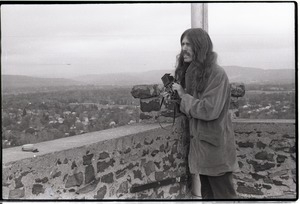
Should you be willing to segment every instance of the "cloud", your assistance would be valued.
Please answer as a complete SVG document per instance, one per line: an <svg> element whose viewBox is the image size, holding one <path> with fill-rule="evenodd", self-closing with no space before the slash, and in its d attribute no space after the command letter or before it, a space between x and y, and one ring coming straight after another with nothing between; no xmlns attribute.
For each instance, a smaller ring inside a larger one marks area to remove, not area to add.
<svg viewBox="0 0 300 204"><path fill-rule="evenodd" d="M94 74L110 72L138 71L156 69L169 69L174 67L176 56L180 50L179 38L183 31L190 27L190 3L172 3L147 4L139 3L137 4L119 4L41 5L2 5L2 41L2 73L17 73L30 75L38 73L52 75L88 74ZM209 30L214 46L220 57L225 64L245 65L258 62L254 65L260 67L266 65L265 61L272 59L272 63L278 67L283 64L288 68L292 68L293 60L294 37L293 16L293 4L247 4L211 3L209 7ZM288 52L284 56L282 52ZM255 55L260 52L260 56Z"/></svg>

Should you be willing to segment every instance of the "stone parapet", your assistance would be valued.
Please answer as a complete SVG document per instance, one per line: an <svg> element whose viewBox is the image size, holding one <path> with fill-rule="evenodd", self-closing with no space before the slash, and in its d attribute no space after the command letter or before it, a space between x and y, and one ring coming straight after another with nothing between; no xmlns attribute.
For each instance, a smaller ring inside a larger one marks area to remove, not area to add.
<svg viewBox="0 0 300 204"><path fill-rule="evenodd" d="M3 149L2 174L2 189L3 199L26 200L26 199L69 200L79 199L84 200L115 199L173 199L192 198L187 196L189 189L188 182L176 183L168 185L149 189L134 193L129 191L134 187L170 178L174 178L188 174L187 153L189 138L187 134L187 119L182 116L177 118L173 127L167 124L162 124L165 129L161 128L158 124L135 124L102 131L35 144L40 152L22 152L20 147ZM295 121L269 120L265 121L259 120L252 120L248 123L244 120L233 120L236 143L237 155L240 171L234 173L234 184L237 192L241 199L268 199L273 198L296 199L296 189L297 177L296 164Z"/></svg>
<svg viewBox="0 0 300 204"><path fill-rule="evenodd" d="M234 97L243 97L245 94L245 85L242 83L232 83L230 84L231 90L231 96Z"/></svg>
<svg viewBox="0 0 300 204"><path fill-rule="evenodd" d="M144 99L149 98L155 97L159 96L162 91L163 87L162 85L154 84L152 85L135 85L132 89L131 93L134 98Z"/></svg>
<svg viewBox="0 0 300 204"><path fill-rule="evenodd" d="M237 120L233 123L236 140L237 154L240 171L234 174L234 182L236 186L237 193L242 197L247 198L285 198L289 199L296 198L296 186L297 182L296 169L296 142L295 121L288 120L284 121L274 120L268 120L264 121L260 120L252 120L248 122L245 120Z"/></svg>
<svg viewBox="0 0 300 204"><path fill-rule="evenodd" d="M166 100L162 101L163 99L163 95L164 89L163 85L154 84L152 85L137 85L133 87L131 93L134 98L140 98L140 110L141 108L140 119L143 121L147 120L150 121L155 122L159 116L164 121L171 121L171 119L165 119L169 117L172 118L174 117L174 107L175 103ZM231 98L230 107L232 114L234 118L238 116L238 109L239 105L238 100L239 97L243 97L245 93L245 88L244 84L240 83L231 83ZM179 112L175 111L175 117L180 116Z"/></svg>
<svg viewBox="0 0 300 204"><path fill-rule="evenodd" d="M168 178L174 178L186 175L187 157L186 147L187 147L186 137L182 130L167 126L168 132L156 124L137 124L91 133L35 144L40 152L22 152L20 147L11 148L3 150L3 169L2 173L3 195L4 199L77 199L89 200L110 199L142 199L161 198L172 199L182 197L187 193L186 182L179 183L177 182L172 185L164 186L134 193L130 191L132 187L147 184L152 182L161 181Z"/></svg>

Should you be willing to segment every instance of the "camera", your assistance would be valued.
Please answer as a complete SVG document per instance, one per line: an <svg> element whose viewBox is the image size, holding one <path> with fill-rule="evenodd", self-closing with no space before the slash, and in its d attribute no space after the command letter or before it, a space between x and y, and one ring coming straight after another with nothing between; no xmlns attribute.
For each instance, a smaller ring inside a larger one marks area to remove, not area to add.
<svg viewBox="0 0 300 204"><path fill-rule="evenodd" d="M161 79L165 88L166 92L169 94L170 98L170 100L174 100L176 101L180 100L180 98L177 92L172 89L172 85L176 82L175 78L169 73L166 73Z"/></svg>

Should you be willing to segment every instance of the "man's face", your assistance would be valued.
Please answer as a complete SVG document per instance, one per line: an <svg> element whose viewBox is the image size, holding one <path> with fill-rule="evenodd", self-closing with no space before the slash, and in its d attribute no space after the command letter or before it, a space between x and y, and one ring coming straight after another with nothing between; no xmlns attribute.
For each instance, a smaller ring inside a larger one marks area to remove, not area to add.
<svg viewBox="0 0 300 204"><path fill-rule="evenodd" d="M185 36L182 41L181 44L182 53L183 53L184 62L189 63L191 63L193 59L194 55L194 52L193 51L190 43L186 36Z"/></svg>

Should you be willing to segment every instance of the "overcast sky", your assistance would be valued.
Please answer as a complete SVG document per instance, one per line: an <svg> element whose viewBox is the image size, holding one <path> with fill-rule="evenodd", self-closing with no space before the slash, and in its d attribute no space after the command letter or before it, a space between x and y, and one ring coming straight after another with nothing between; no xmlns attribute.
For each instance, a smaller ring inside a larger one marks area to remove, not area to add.
<svg viewBox="0 0 300 204"><path fill-rule="evenodd" d="M54 5L1 5L1 16L2 74L11 74L54 77L70 77L87 74L95 74L121 72L131 72L161 69L174 69L176 56L180 51L180 44L179 39L182 32L191 27L191 7L190 3L156 4L112 4ZM220 65L232 65L270 69L295 69L294 14L294 3L209 3L208 10L209 33L214 45L214 49L218 54L218 61Z"/></svg>

